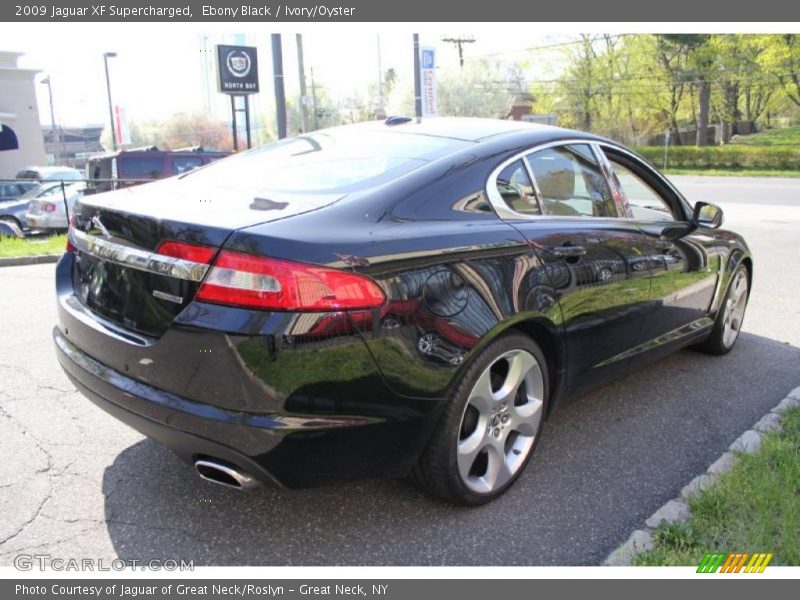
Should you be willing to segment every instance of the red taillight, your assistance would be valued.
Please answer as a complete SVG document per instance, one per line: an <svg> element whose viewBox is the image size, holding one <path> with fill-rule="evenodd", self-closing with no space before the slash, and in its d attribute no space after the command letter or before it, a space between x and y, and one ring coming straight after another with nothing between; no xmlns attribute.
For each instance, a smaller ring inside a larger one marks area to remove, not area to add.
<svg viewBox="0 0 800 600"><path fill-rule="evenodd" d="M196 299L208 302L268 310L295 311L332 311L377 308L384 304L385 296L380 287L370 279L362 275L319 266L230 251L222 251L214 263L197 294Z"/></svg>
<svg viewBox="0 0 800 600"><path fill-rule="evenodd" d="M47 202L44 202L40 204L43 211L43 212L48 213L55 212L56 208L55 204Z"/></svg>
<svg viewBox="0 0 800 600"><path fill-rule="evenodd" d="M163 241L156 250L158 254L195 262L207 264L211 262L217 250L216 248L194 244L174 241Z"/></svg>

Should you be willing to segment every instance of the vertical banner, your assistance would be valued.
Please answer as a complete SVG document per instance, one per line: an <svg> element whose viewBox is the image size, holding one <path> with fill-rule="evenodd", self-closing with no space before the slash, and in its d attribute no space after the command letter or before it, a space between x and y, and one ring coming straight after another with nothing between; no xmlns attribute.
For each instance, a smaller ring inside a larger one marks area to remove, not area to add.
<svg viewBox="0 0 800 600"><path fill-rule="evenodd" d="M114 105L114 124L116 137L118 145L122 146L131 144L131 138L130 131L125 115L125 110L118 105Z"/></svg>
<svg viewBox="0 0 800 600"><path fill-rule="evenodd" d="M438 116L435 72L435 48L431 47L422 47L420 64L422 93L422 117L429 117Z"/></svg>

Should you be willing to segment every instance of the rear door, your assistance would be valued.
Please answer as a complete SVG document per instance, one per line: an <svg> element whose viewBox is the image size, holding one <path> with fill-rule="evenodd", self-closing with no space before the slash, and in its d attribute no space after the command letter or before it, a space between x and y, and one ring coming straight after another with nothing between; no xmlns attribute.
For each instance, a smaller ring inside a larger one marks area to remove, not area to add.
<svg viewBox="0 0 800 600"><path fill-rule="evenodd" d="M498 195L509 210L500 215L523 233L535 254L544 265L560 307L562 322L567 338L568 367L567 386L573 389L594 384L613 377L625 368L623 358L629 357L630 350L643 342L642 316L648 307L650 270L635 267L646 246L644 236L637 226L624 218L623 210L608 181L603 159L592 143L578 142L558 144L541 148L510 164L499 172L497 179Z"/></svg>
<svg viewBox="0 0 800 600"><path fill-rule="evenodd" d="M708 325L707 316L716 287L721 264L721 255L701 230L694 230L689 223L689 214L681 200L670 186L648 167L630 155L609 147L604 149L613 173L612 182L619 191L630 218L641 230L645 236L647 247L643 260L648 261L642 268L652 269L651 307L644 325L647 338L654 340L653 347L693 334L696 327Z"/></svg>

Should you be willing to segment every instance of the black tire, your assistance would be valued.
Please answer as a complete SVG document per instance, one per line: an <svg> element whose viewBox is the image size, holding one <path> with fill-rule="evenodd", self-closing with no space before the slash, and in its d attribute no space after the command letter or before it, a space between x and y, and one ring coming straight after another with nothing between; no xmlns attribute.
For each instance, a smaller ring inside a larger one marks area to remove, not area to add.
<svg viewBox="0 0 800 600"><path fill-rule="evenodd" d="M549 383L546 360L539 346L528 336L517 332L504 335L491 343L476 356L450 394L436 429L412 474L414 481L428 492L444 500L458 505L475 506L490 502L506 492L523 472L535 450L541 436L549 395ZM530 353L538 362L542 384L541 415L530 447L520 465L508 481L498 488L486 493L477 492L467 486L460 475L457 460L457 450L462 430L462 420L466 417L467 405L472 391L482 374L505 355L521 350Z"/></svg>
<svg viewBox="0 0 800 600"><path fill-rule="evenodd" d="M735 270L731 277L725 297L719 309L711 332L706 340L694 347L698 350L708 354L720 356L729 353L738 339L738 332L741 327L749 295L749 276L748 269L744 264L740 264ZM729 305L735 292L735 285L739 277L743 277L746 286L741 317L738 321L737 330L732 342L726 339L726 319L729 314Z"/></svg>

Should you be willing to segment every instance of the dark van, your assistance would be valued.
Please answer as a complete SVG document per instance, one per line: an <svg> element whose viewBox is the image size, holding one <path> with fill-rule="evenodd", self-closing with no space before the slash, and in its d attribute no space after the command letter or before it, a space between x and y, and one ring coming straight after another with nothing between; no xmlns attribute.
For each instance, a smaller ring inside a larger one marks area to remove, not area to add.
<svg viewBox="0 0 800 600"><path fill-rule="evenodd" d="M89 159L86 165L86 175L88 188L92 194L181 174L219 159L231 155L227 152L207 151L201 147L196 147L163 152L154 146L144 148L125 150L96 156Z"/></svg>

